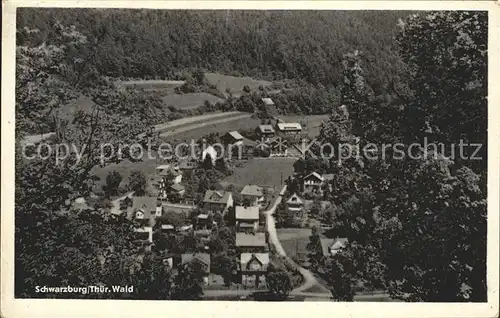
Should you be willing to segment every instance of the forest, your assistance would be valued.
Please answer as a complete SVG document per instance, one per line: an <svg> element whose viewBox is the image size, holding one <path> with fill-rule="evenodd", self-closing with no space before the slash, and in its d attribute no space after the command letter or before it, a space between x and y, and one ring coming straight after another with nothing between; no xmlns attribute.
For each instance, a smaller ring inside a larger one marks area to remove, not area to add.
<svg viewBox="0 0 500 318"><path fill-rule="evenodd" d="M20 9L17 24L18 30L25 27L41 30L30 41L41 43L52 37L54 20L64 25L74 25L77 30L89 38L89 54L95 55L86 67L98 69L101 75L117 78L146 78L174 79L181 77L183 71L198 68L230 75L241 75L273 80L288 79L304 80L310 83L337 86L341 79L341 62L344 53L357 49L366 53L367 82L376 90L391 87L398 76L403 76L401 61L394 52L397 19L407 17L408 11L353 11L348 13L337 11L201 11L86 9ZM17 37L18 44L23 45L25 38Z"/></svg>

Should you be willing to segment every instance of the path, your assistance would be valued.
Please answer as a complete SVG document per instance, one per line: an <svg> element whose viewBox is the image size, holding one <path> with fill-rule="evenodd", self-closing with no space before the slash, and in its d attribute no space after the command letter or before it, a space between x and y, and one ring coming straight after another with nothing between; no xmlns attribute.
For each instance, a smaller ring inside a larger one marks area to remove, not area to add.
<svg viewBox="0 0 500 318"><path fill-rule="evenodd" d="M121 214L122 212L120 208L120 201L124 200L127 197L131 198L133 196L134 192L132 191L112 201L111 200L111 205L110 212L113 214Z"/></svg>
<svg viewBox="0 0 500 318"><path fill-rule="evenodd" d="M275 224L275 220L273 215L277 207L280 203L282 199L282 195L286 190L286 184L280 192L280 196L276 200L272 207L266 212L267 230L269 234L269 240L274 247L277 253L282 256L287 258L292 264L294 264L304 278L304 283L300 286L291 291L291 295L298 295L309 296L313 295L318 296L326 296L330 297L331 295L326 288L323 293L304 293L304 291L316 285L321 286L318 282L314 276L310 271L306 269L301 267L290 258L287 255L278 237Z"/></svg>

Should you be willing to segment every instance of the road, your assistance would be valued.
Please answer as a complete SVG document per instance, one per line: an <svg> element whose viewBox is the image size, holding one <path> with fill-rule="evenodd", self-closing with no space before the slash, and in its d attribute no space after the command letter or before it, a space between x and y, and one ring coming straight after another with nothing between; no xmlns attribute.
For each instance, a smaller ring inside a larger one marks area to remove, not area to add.
<svg viewBox="0 0 500 318"><path fill-rule="evenodd" d="M277 207L281 202L283 196L280 195L276 200L272 207L266 212L266 216L267 230L269 234L269 239L270 243L274 246L277 253L282 256L287 258L292 264L294 264L304 278L304 283L300 286L291 291L290 295L296 295L309 296L313 295L317 297L324 296L330 297L331 295L328 290L324 287L324 292L318 293L305 293L304 291L316 285L321 286L318 282L314 276L310 271L306 269L301 267L296 263L289 257L287 255L278 237L275 224L275 220L273 216ZM286 184L279 193L284 194L286 190Z"/></svg>

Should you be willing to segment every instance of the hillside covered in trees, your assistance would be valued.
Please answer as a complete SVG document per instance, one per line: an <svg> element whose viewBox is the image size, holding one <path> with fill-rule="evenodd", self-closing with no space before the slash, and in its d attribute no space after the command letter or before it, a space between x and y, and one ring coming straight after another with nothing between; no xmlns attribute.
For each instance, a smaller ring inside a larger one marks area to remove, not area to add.
<svg viewBox="0 0 500 318"><path fill-rule="evenodd" d="M393 86L395 76L401 76L401 62L394 52L394 39L398 19L406 17L408 13L401 11L355 11L347 13L343 11L203 11L84 9L26 9L19 10L17 25L18 29L25 27L40 30L35 40L41 42L53 35L54 20L64 25L75 25L76 29L89 38L90 48L87 53L93 55L88 63L103 75L118 78L175 78L185 70L199 68L231 75L242 75L274 80L285 79L303 80L313 84L338 85L341 78L341 63L343 54L354 49L366 52L367 82L377 90ZM17 44L23 44L24 39L20 37Z"/></svg>

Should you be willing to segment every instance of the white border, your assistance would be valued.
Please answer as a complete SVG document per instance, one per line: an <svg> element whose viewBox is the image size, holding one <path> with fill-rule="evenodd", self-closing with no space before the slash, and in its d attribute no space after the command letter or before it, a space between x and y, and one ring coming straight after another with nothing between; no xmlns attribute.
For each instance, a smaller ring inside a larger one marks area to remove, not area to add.
<svg viewBox="0 0 500 318"><path fill-rule="evenodd" d="M78 1L71 0L47 1L24 1L2 1L2 98L1 199L1 303L1 317L59 317L78 316L85 317L138 316L167 315L171 317L224 316L253 317L257 315L265 316L302 317L312 316L391 317L498 317L499 221L499 136L498 111L492 105L500 105L497 81L500 69L499 48L499 3L480 1L314 1L309 2L289 1L253 1L249 2L221 1ZM116 300L13 300L14 272L14 186L14 112L15 98L14 94L15 80L15 7L88 7L192 9L277 9L328 10L332 9L421 10L489 10L488 64L489 68L488 155L488 261L488 303L350 303L316 302L285 303L221 302L132 301Z"/></svg>

